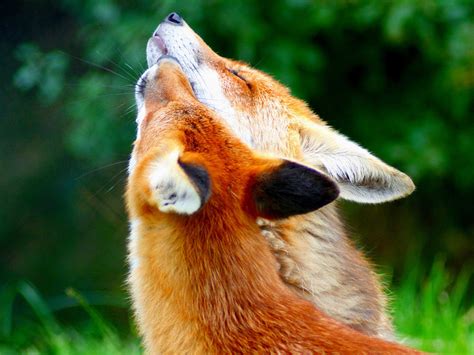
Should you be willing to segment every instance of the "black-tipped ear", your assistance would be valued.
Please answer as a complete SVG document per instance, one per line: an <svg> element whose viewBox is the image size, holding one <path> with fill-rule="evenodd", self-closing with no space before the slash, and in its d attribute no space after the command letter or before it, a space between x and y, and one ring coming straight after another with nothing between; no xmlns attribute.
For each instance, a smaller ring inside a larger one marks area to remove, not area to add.
<svg viewBox="0 0 474 355"><path fill-rule="evenodd" d="M205 204L209 198L211 193L211 183L209 175L206 169L202 165L188 163L178 160L178 163L193 184L195 186L201 200L201 206Z"/></svg>
<svg viewBox="0 0 474 355"><path fill-rule="evenodd" d="M253 196L258 216L266 218L277 219L310 212L318 209L338 198L339 190L336 184L332 179L313 169L290 161L284 161L280 166L264 172L257 176L253 188Z"/></svg>

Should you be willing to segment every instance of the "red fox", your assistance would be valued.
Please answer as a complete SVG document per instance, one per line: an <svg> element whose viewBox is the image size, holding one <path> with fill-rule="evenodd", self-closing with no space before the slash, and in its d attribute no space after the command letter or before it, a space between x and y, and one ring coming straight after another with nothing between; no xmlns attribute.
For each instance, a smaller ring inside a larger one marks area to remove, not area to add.
<svg viewBox="0 0 474 355"><path fill-rule="evenodd" d="M173 55L179 61L199 101L216 112L231 132L255 152L269 153L304 163L325 173L337 182L342 199L365 203L377 203L393 200L410 194L414 189L414 184L408 176L386 164L330 127L309 109L304 102L291 96L289 90L268 75L243 63L218 56L178 15L172 12L159 26L147 45L147 60L150 67L163 54ZM348 238L336 209L334 202L315 212L278 221L259 220L261 231L268 241L279 262L280 274L290 288L312 302L329 315L357 330L387 339L393 339L393 331L386 307L386 300L378 277L360 251L356 249Z"/></svg>
<svg viewBox="0 0 474 355"><path fill-rule="evenodd" d="M164 56L141 77L136 93L139 105L138 132L133 151L135 165L131 167L126 196L132 231L130 245L132 267L129 280L138 321L148 353L180 354L237 353L380 352L410 353L414 351L397 344L365 335L331 319L309 302L293 293L282 281L278 274L276 261L260 231L256 218L261 217L271 220L307 213L328 204L338 196L340 190L333 179L318 171L295 162L255 153L222 124L222 119L196 99L187 78L173 57Z"/></svg>

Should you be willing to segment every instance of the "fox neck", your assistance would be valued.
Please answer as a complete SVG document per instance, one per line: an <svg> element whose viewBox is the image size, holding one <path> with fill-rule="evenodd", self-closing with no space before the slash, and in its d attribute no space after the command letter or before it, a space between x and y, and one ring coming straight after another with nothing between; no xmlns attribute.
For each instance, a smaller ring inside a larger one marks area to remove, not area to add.
<svg viewBox="0 0 474 355"><path fill-rule="evenodd" d="M205 304L216 305L215 312L222 315L222 309L230 309L266 296L261 294L266 290L275 292L275 285L281 284L277 271L277 264L255 222L246 217L234 219L223 211L224 218L211 218L197 219L182 229L183 251L187 263L182 266L189 272L191 285L195 297ZM204 225L207 230L200 233L192 233ZM228 317L224 315L224 319L228 322Z"/></svg>
<svg viewBox="0 0 474 355"><path fill-rule="evenodd" d="M229 221L229 216L224 220L219 221L213 220L199 225L218 225L215 229L203 235L192 236L188 233L183 235L185 239L183 245L185 255L188 262L185 266L190 271L190 275L194 278L191 282L195 297L205 304L216 305L215 309L208 312L216 311L216 315L222 315L222 321L228 321L228 315L223 314L222 309L234 309L266 297L265 292L275 292L275 285L281 284L277 271L277 264L266 243L254 221L244 221L240 219L235 221Z"/></svg>
<svg viewBox="0 0 474 355"><path fill-rule="evenodd" d="M137 223L135 237L130 242L130 255L139 259L139 264L132 270L130 278L135 299L138 299L137 312L146 337L146 329L160 328L159 333L167 332L173 327L178 336L195 340L201 338L203 343L208 343L210 338L225 338L225 334L238 329L248 320L258 318L250 313L262 309L251 305L259 305L272 308L271 299L281 304L287 303L282 298L293 296L287 291L278 275L276 261L258 227L250 218L238 218L223 210L220 216L200 218L166 215L161 223L145 225L144 219ZM194 335L185 324L193 324Z"/></svg>

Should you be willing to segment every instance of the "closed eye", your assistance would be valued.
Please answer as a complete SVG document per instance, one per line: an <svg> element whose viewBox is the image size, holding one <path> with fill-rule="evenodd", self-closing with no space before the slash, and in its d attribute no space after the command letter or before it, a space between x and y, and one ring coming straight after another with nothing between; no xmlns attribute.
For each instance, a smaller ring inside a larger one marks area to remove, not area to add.
<svg viewBox="0 0 474 355"><path fill-rule="evenodd" d="M135 93L143 96L144 92L147 82L147 80L146 75L143 75L138 81L135 87Z"/></svg>
<svg viewBox="0 0 474 355"><path fill-rule="evenodd" d="M230 72L235 76L241 80L245 82L245 83L249 88L249 90L251 86L250 83L239 73L240 72L234 69L228 69L229 71Z"/></svg>

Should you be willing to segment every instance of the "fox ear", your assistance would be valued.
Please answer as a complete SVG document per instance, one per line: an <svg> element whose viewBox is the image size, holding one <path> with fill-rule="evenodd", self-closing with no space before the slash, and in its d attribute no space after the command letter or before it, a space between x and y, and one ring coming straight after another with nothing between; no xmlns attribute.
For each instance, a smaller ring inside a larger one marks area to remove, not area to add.
<svg viewBox="0 0 474 355"><path fill-rule="evenodd" d="M186 153L182 154L177 150L157 159L152 165L149 180L152 193L151 197L153 204L156 204L159 210L164 213L173 213L189 215L195 213L206 203L210 196L211 192L211 184L210 177L207 170L200 160L198 156L194 156L193 153Z"/></svg>
<svg viewBox="0 0 474 355"><path fill-rule="evenodd" d="M312 166L320 168L337 181L340 191L340 196L344 199L362 203L380 203L404 197L412 193L415 187L410 177L385 163L355 143L326 125L303 122L299 127L300 141L305 161Z"/></svg>
<svg viewBox="0 0 474 355"><path fill-rule="evenodd" d="M259 216L270 219L277 219L310 212L320 208L336 199L339 193L339 189L332 179L313 169L290 161L283 160L283 163L262 171L258 173L252 186L251 193L258 217Z"/></svg>

